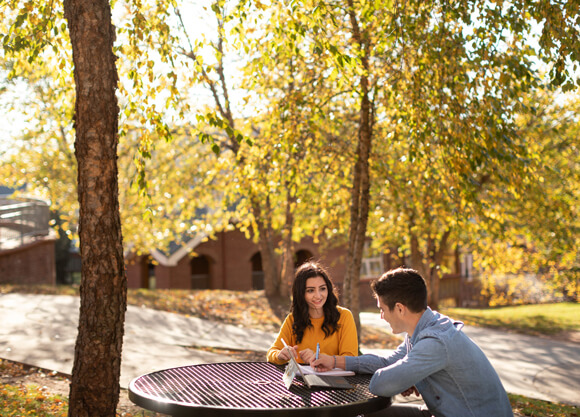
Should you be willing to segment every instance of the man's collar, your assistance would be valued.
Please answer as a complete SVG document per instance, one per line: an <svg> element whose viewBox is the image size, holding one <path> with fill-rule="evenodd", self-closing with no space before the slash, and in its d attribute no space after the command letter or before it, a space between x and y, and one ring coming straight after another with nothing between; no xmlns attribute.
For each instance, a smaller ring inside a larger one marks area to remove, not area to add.
<svg viewBox="0 0 580 417"><path fill-rule="evenodd" d="M414 343L416 336L422 329L426 327L429 322L433 319L434 315L433 311L428 306L425 311L422 313L421 317L414 328L411 336L410 337L412 343Z"/></svg>

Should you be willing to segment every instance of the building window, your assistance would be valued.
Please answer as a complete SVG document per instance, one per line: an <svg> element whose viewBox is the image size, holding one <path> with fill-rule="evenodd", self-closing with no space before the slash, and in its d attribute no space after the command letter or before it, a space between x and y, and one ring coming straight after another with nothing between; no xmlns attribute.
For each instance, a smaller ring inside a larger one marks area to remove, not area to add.
<svg viewBox="0 0 580 417"><path fill-rule="evenodd" d="M210 267L208 259L204 256L199 256L191 259L190 266L191 264L191 289L209 289L210 277Z"/></svg>
<svg viewBox="0 0 580 417"><path fill-rule="evenodd" d="M460 261L461 273L462 277L466 278L467 281L472 281L473 277L473 257L472 253L468 252L465 252L461 254L461 263Z"/></svg>
<svg viewBox="0 0 580 417"><path fill-rule="evenodd" d="M371 250L370 246L370 242L366 241L363 253L363 258L361 264L360 278L377 278L381 276L384 271L383 258L382 254L375 250Z"/></svg>
<svg viewBox="0 0 580 417"><path fill-rule="evenodd" d="M307 250L300 250L296 252L295 257L295 268L297 268L309 260L313 259L313 255Z"/></svg>
<svg viewBox="0 0 580 417"><path fill-rule="evenodd" d="M156 265L151 257L147 256L144 259L147 264L147 268L142 275L141 288L156 289Z"/></svg>
<svg viewBox="0 0 580 417"><path fill-rule="evenodd" d="M251 259L252 267L252 290L260 290L264 289L264 273L262 267L261 255L259 251L253 255Z"/></svg>

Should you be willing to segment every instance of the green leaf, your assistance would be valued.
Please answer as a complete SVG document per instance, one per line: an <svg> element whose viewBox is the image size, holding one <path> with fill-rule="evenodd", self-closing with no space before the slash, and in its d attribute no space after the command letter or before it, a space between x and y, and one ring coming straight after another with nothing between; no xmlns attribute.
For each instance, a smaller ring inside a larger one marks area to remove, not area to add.
<svg viewBox="0 0 580 417"><path fill-rule="evenodd" d="M26 11L25 13L18 15L15 21L13 26L17 28L18 28L26 21L28 17L28 13Z"/></svg>

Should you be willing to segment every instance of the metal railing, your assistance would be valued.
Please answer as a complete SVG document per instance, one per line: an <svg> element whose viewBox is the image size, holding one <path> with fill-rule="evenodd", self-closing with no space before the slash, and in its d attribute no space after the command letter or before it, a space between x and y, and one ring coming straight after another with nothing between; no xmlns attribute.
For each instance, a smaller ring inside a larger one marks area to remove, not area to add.
<svg viewBox="0 0 580 417"><path fill-rule="evenodd" d="M0 249L13 248L49 234L49 224L50 216L48 203L42 200L27 198L11 198L0 196Z"/></svg>

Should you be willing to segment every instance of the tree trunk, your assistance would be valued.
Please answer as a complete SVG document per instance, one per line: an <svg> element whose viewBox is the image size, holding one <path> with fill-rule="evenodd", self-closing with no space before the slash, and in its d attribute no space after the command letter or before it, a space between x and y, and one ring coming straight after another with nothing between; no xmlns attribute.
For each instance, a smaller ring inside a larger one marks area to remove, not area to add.
<svg viewBox="0 0 580 417"><path fill-rule="evenodd" d="M437 309L439 304L440 296L440 283L441 277L440 275L441 267L445 253L448 249L448 245L449 237L451 233L450 230L446 230L443 234L439 243L438 248L434 248L431 262L432 266L430 280L431 278L431 304L432 308Z"/></svg>
<svg viewBox="0 0 580 417"><path fill-rule="evenodd" d="M448 247L449 237L451 233L450 230L446 230L442 236L437 249L434 239L430 238L424 253L421 249L418 238L412 231L412 220L409 230L410 230L411 242L411 262L410 266L421 274L425 280L428 291L428 305L434 309L438 308L440 289L440 269L445 252Z"/></svg>
<svg viewBox="0 0 580 417"><path fill-rule="evenodd" d="M264 275L264 285L265 295L270 298L274 298L280 296L279 279L275 251L274 239L272 229L268 220L270 218L269 211L269 200L266 198L266 221L263 220L262 208L257 198L252 198L252 211L257 227L259 235L258 241L258 245L260 252L262 264L262 268Z"/></svg>
<svg viewBox="0 0 580 417"><path fill-rule="evenodd" d="M429 293L428 304L432 309L437 310L439 305L440 283L441 278L438 269L432 268L428 278L430 290Z"/></svg>
<svg viewBox="0 0 580 417"><path fill-rule="evenodd" d="M119 395L119 384L127 285L124 264L118 199L117 156L118 108L115 93L118 81L113 48L115 29L111 22L111 9L107 0L65 0L64 9L72 43L76 92L75 125L76 132L75 151L78 165L79 227L82 281L80 289L81 301L78 334L76 342L69 403L69 416L115 416Z"/></svg>
<svg viewBox="0 0 580 417"><path fill-rule="evenodd" d="M288 188L287 192L285 222L282 240L283 247L282 260L282 264L280 282L280 295L285 298L289 298L291 293L291 288L294 276L295 263L294 258L294 243L292 236L294 217L292 209L295 199L291 196L291 192Z"/></svg>
<svg viewBox="0 0 580 417"><path fill-rule="evenodd" d="M362 51L361 62L364 71L360 78L360 113L357 151L353 177L353 184L351 190L351 208L347 262L347 269L343 284L345 305L352 311L360 335L360 304L359 293L360 273L368 219L370 192L369 162L372 139L373 121L372 108L369 93L369 63L368 59L369 53L369 44L368 39L363 39L354 8L353 0L348 0L348 12L351 24L353 39Z"/></svg>
<svg viewBox="0 0 580 417"><path fill-rule="evenodd" d="M359 143L358 161L355 165L355 170L352 189L351 187L351 210L347 259L347 268L343 284L343 304L352 311L360 335L360 300L359 293L360 273L366 232L366 228L368 217L368 187L365 195L362 185L361 176L364 169L363 165L360 161L361 156Z"/></svg>

